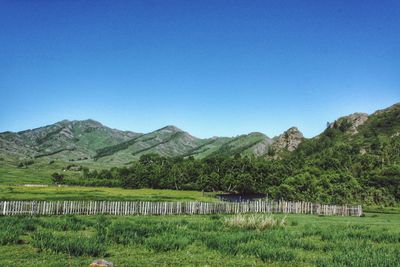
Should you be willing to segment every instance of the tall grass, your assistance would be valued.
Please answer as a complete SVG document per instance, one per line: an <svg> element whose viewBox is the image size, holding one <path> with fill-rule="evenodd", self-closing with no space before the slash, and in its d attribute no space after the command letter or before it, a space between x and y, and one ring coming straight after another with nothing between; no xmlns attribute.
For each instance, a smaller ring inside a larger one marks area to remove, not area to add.
<svg viewBox="0 0 400 267"><path fill-rule="evenodd" d="M45 228L54 230L59 231L74 231L83 230L88 227L92 225L92 223L88 221L83 218L80 218L74 215L66 215L68 216L57 217L53 217L51 220L47 219L42 219L40 224Z"/></svg>
<svg viewBox="0 0 400 267"><path fill-rule="evenodd" d="M37 219L28 217L0 217L0 245L13 244L17 244L20 240L20 235L26 232L30 232L35 230L36 228Z"/></svg>
<svg viewBox="0 0 400 267"><path fill-rule="evenodd" d="M261 249L260 256L260 258L264 261L272 262L276 261L280 261L284 262L289 261L293 261L296 257L296 255L294 251L286 248L278 247L274 246L273 244L269 244Z"/></svg>
<svg viewBox="0 0 400 267"><path fill-rule="evenodd" d="M348 218L322 218L314 216L291 216L286 223L286 218L275 214L275 217L247 215L235 216L141 216L125 217L103 216L68 216L35 218L25 217L0 217L0 245L5 246L22 243L35 248L49 258L46 253L64 253L73 257L84 256L95 257L107 255L107 250L118 255L120 249L123 255L130 255L131 251L137 251L151 257L160 253L172 253L184 264L189 252L193 257L193 251L199 249L204 257L212 255L231 259L235 263L261 265L294 266L298 264L306 266L399 266L400 258L400 232L399 223L384 221L379 225L374 218L352 218L350 222ZM199 260L196 264L207 265L207 261Z"/></svg>
<svg viewBox="0 0 400 267"><path fill-rule="evenodd" d="M156 235L146 239L145 244L147 248L154 250L158 252L164 252L172 250L179 250L184 248L188 246L192 241L191 239L187 237L177 233L176 233L171 234L169 233L167 234Z"/></svg>
<svg viewBox="0 0 400 267"><path fill-rule="evenodd" d="M107 239L118 244L125 244L123 245L132 244L142 244L147 237L152 233L152 227L148 225L144 225L136 223L132 223L127 221L117 221L112 223L108 229L107 235Z"/></svg>
<svg viewBox="0 0 400 267"><path fill-rule="evenodd" d="M260 214L244 215L240 214L232 217L226 218L224 222L226 226L250 229L264 230L270 228L277 227L281 227L285 226L286 222L286 217L279 219L275 218L271 215Z"/></svg>
<svg viewBox="0 0 400 267"><path fill-rule="evenodd" d="M2 227L0 230L0 245L14 244L18 242L19 241L19 237L22 231L20 229L16 229L10 226L5 226L7 227Z"/></svg>
<svg viewBox="0 0 400 267"><path fill-rule="evenodd" d="M40 250L42 250L59 253L65 253L71 256L98 256L104 254L105 250L104 244L100 242L95 238L91 237L80 236L64 235L59 236L46 231L35 233L32 238L32 245Z"/></svg>

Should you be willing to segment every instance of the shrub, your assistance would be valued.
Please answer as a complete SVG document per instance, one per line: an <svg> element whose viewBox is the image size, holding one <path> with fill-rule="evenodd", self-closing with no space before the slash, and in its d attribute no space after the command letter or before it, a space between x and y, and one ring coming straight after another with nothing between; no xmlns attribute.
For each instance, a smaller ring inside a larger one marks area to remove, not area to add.
<svg viewBox="0 0 400 267"><path fill-rule="evenodd" d="M50 176L52 177L52 181L56 184L62 184L64 181L64 175L57 172L55 172Z"/></svg>

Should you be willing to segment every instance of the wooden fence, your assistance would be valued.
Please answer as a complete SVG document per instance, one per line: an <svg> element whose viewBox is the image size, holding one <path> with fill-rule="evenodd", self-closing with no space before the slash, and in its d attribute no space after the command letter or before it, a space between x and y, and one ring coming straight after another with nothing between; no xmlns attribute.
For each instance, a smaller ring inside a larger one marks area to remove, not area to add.
<svg viewBox="0 0 400 267"><path fill-rule="evenodd" d="M92 215L104 214L115 215L161 215L184 214L213 214L220 213L227 214L250 213L282 213L305 214L330 215L353 216L362 216L362 207L358 205L351 206L347 205L322 205L313 203L305 202L267 201L237 202L218 202L214 203L194 202L136 202L92 201L0 201L0 215L64 215L69 214Z"/></svg>

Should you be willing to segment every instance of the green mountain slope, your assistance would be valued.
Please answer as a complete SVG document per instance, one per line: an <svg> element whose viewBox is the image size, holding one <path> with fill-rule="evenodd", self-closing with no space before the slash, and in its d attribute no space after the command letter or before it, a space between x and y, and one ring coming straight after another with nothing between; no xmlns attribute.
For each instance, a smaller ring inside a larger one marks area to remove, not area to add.
<svg viewBox="0 0 400 267"><path fill-rule="evenodd" d="M168 157L189 157L200 158L220 156L232 156L236 155L275 158L295 157L299 161L312 163L314 159L323 156L333 157L332 151L342 150L346 151L350 150L366 157L373 157L380 161L378 154L383 153L391 147L396 147L396 143L399 137L399 120L398 115L399 103L387 109L378 111L373 114L356 113L340 118L334 122L321 134L311 139L305 139L300 131L294 126L277 137L271 138L261 133L252 133L235 137L217 137L205 139L197 138L173 126L168 126L146 134L142 134L108 128L100 123L92 120L76 121L63 121L47 126L15 133L11 132L0 133L0 157L5 158L9 161L19 161L33 159L72 161L84 159L90 162L105 163L109 166L125 164L138 159L141 155L153 153ZM348 154L344 153L343 158L347 158Z"/></svg>
<svg viewBox="0 0 400 267"><path fill-rule="evenodd" d="M286 181L288 188L301 179L310 179L314 176L322 188L324 184L333 184L339 186L349 186L348 192L352 192L354 198L377 203L382 201L389 202L400 198L400 103L389 108L378 111L370 115L359 113L340 118L329 125L325 131L316 137L302 142L294 152L287 155L283 158L298 174L290 177ZM338 188L324 188L324 191L339 190Z"/></svg>
<svg viewBox="0 0 400 267"><path fill-rule="evenodd" d="M203 139L197 138L174 126L167 126L152 132L145 134L123 131L108 128L100 123L92 120L78 121L69 121L65 120L54 124L39 128L15 133L11 132L0 133L0 153L10 161L21 161L35 159L70 161L79 161L83 159L87 162L94 162L111 166L119 166L139 159L141 155L154 153L165 157L188 157L201 158L219 156L233 156L239 154L245 156L265 156L274 140L261 133L252 133L235 137L218 137ZM280 147L276 150L287 149L284 147Z"/></svg>
<svg viewBox="0 0 400 267"><path fill-rule="evenodd" d="M268 147L272 144L272 139L261 133L255 133L251 133L246 135L241 135L237 137L233 138L226 142L221 145L222 146L210 155L215 156L230 156L238 154L243 155L250 155L261 156L265 155L268 151Z"/></svg>
<svg viewBox="0 0 400 267"><path fill-rule="evenodd" d="M97 151L95 158L101 162L113 163L117 164L126 163L138 159L141 155L154 153L162 156L173 157L186 155L190 151L191 151L205 143L205 140L194 137L187 133L173 126L166 126L166 127L130 140L126 142L116 145L103 148Z"/></svg>
<svg viewBox="0 0 400 267"><path fill-rule="evenodd" d="M112 185L121 185L120 177L128 171L137 178L132 180L134 187L137 180L152 181L152 171L146 173L146 160L152 160L157 167L154 171L164 170L161 186L197 189L240 190L244 192L259 190L279 199L305 200L332 203L355 202L393 204L400 200L400 103L386 109L380 110L370 115L363 113L356 113L340 118L329 124L323 132L314 138L306 139L297 128L293 127L272 139L261 133L252 133L235 137L217 137L206 139L197 138L173 126L168 126L146 134L119 131L106 127L95 121L64 121L36 129L15 133L10 132L0 133L0 181L9 183L15 180L31 181L34 175L37 182L42 181L43 177L48 181L51 173L62 170L72 184L76 182L85 184L102 185L111 177ZM83 174L75 172L82 166L90 168L92 172L84 177L92 180L78 180ZM159 154L144 158L144 164L137 159L146 154ZM185 161L170 159L174 157L188 158ZM182 180L180 186L174 182L176 177ZM122 167L127 165L131 168L110 169L114 167ZM252 157L236 157L236 155Z"/></svg>
<svg viewBox="0 0 400 267"><path fill-rule="evenodd" d="M108 128L100 123L92 120L76 121L71 121L65 120L54 124L34 129L15 133L11 132L0 133L0 150L2 154L15 159L38 158L46 157L66 160L80 158L89 158L95 155L96 150L106 146L118 144L125 141L141 135L136 133Z"/></svg>

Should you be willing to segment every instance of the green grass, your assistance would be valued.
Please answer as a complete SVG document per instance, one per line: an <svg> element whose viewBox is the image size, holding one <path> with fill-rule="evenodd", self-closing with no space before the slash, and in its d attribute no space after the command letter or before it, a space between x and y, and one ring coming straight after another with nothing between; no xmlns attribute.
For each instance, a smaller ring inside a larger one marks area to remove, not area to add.
<svg viewBox="0 0 400 267"><path fill-rule="evenodd" d="M86 166L95 169L108 168L108 165L100 165L100 163L79 162L77 161L72 162L64 161L56 161L49 165L50 159L45 159L35 159L33 164L26 167L19 168L16 166L19 162L0 162L0 185L9 185L32 184L52 184L51 175L55 172L63 173L66 178L76 178L81 176L81 172L77 171L62 171L63 168L71 164Z"/></svg>
<svg viewBox="0 0 400 267"><path fill-rule="evenodd" d="M398 205L396 206L389 207L381 206L363 206L364 213L365 212L374 213L378 213L395 214L400 214L400 206Z"/></svg>
<svg viewBox="0 0 400 267"><path fill-rule="evenodd" d="M5 231L12 233L0 247L0 266L88 266L95 258L104 258L119 266L275 266L398 266L400 261L400 214L368 214L364 217L325 217L309 215L288 215L285 226L261 230L235 227L224 222L233 216L222 215L208 216L136 216L126 217L104 216L60 216L31 218L27 217L0 217L0 234ZM275 214L275 218L281 220L283 216Z"/></svg>
<svg viewBox="0 0 400 267"><path fill-rule="evenodd" d="M54 165L50 165L45 168L41 165L31 165L26 168L18 168L10 164L0 162L0 184L32 184L30 183L37 184L51 184L51 174L55 172L60 172L62 166L58 165L59 164Z"/></svg>
<svg viewBox="0 0 400 267"><path fill-rule="evenodd" d="M95 187L88 187L70 186L60 187L56 186L40 187L12 186L0 185L0 200L78 200L91 200L136 201L193 201L214 202L219 201L211 194L204 194L198 191L159 190L155 189L127 189L117 188Z"/></svg>

